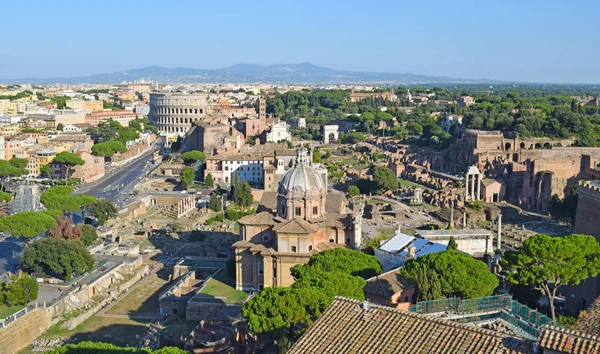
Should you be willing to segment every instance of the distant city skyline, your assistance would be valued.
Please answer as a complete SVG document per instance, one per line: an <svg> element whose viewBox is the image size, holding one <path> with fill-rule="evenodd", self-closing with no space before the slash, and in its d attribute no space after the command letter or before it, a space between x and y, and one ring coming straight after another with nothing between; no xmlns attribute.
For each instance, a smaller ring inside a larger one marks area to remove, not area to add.
<svg viewBox="0 0 600 354"><path fill-rule="evenodd" d="M77 77L114 72L155 65L172 68L218 69L241 63L265 65L307 62L338 70L402 73L461 78L527 82L578 83L600 83L600 69L596 62L600 54L600 42L596 35L598 27L595 16L600 10L598 1L581 1L576 5L562 1L506 1L501 3L429 1L425 3L380 1L375 4L351 0L343 3L308 1L293 3L267 1L252 3L238 1L220 2L177 1L171 4L155 1L118 1L108 0L101 3L77 2L46 3L41 1L8 3L3 5L3 24L7 34L0 49L0 80L27 78Z"/></svg>

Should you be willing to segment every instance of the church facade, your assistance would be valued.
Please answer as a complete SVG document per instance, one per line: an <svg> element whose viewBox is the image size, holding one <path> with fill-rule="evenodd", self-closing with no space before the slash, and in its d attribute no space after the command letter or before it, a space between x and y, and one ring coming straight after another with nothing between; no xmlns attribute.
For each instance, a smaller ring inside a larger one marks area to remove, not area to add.
<svg viewBox="0 0 600 354"><path fill-rule="evenodd" d="M347 201L342 193L329 192L327 186L327 171L312 164L310 153L302 146L297 149L294 165L283 175L276 192L264 192L273 194L276 201L276 208L261 208L266 210L238 219L240 226L240 240L234 244L236 265L236 289L247 291L259 291L265 287L276 286L290 286L294 281L289 269L295 265L307 263L312 255L325 250L338 247L349 247L360 248L362 242L360 225L362 213L346 212Z"/></svg>

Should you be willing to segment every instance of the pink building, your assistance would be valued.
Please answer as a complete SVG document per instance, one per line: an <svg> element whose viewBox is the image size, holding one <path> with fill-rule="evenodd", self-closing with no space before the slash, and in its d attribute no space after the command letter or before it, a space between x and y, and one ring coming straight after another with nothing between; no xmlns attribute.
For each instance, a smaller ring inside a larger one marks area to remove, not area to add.
<svg viewBox="0 0 600 354"><path fill-rule="evenodd" d="M101 111L95 111L85 115L85 122L97 127L100 122L102 122L111 119L117 122L124 127L129 125L131 121L137 118L137 115L133 112L125 110L119 110L115 111L109 110L103 110Z"/></svg>

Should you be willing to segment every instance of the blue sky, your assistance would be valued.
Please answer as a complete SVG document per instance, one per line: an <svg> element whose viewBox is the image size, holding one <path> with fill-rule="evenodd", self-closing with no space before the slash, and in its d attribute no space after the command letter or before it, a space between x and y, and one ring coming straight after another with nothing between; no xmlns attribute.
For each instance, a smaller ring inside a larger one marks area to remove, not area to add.
<svg viewBox="0 0 600 354"><path fill-rule="evenodd" d="M28 77L70 77L110 72L151 65L171 67L218 68L240 63L271 64L308 62L336 69L372 71L407 72L429 75L523 81L600 83L600 22L597 17L600 10L600 0L565 1L546 0L464 1L389 1L385 0L357 1L271 1L204 0L188 1L139 1L129 0L77 1L4 1L2 12L2 43L0 47L0 80Z"/></svg>

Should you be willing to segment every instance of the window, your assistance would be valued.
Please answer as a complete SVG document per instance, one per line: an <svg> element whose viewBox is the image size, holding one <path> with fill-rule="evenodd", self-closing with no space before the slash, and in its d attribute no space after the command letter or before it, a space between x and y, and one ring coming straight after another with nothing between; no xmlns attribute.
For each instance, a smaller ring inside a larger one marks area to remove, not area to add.
<svg viewBox="0 0 600 354"><path fill-rule="evenodd" d="M591 216L588 216L587 221L588 224L590 224L592 219Z"/></svg>
<svg viewBox="0 0 600 354"><path fill-rule="evenodd" d="M301 214L301 209L300 207L296 207L295 210L295 214L296 216L300 216Z"/></svg>
<svg viewBox="0 0 600 354"><path fill-rule="evenodd" d="M296 253L297 251L297 250L296 246L291 246L291 252Z"/></svg>
<svg viewBox="0 0 600 354"><path fill-rule="evenodd" d="M263 275L264 273L264 268L262 267L264 267L263 263L258 263L258 273L259 275Z"/></svg>
<svg viewBox="0 0 600 354"><path fill-rule="evenodd" d="M308 249L310 252L313 248L313 246L309 244Z"/></svg>
<svg viewBox="0 0 600 354"><path fill-rule="evenodd" d="M318 208L319 207L315 206L313 208L313 215L317 215L318 213Z"/></svg>
<svg viewBox="0 0 600 354"><path fill-rule="evenodd" d="M334 239L330 238L329 241L330 243L334 243Z"/></svg>

